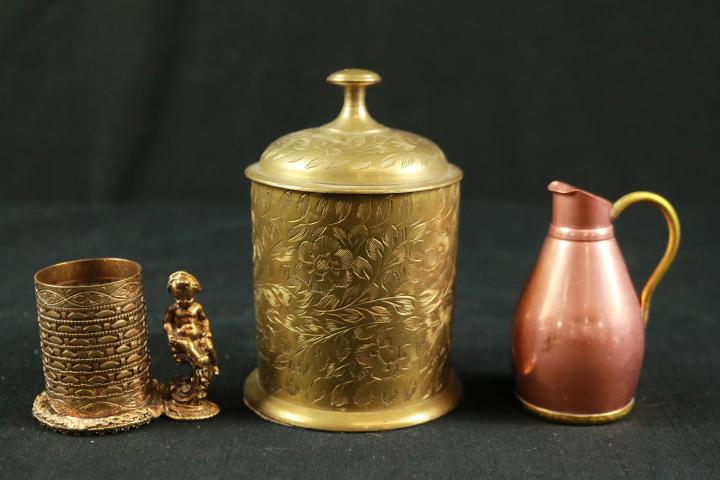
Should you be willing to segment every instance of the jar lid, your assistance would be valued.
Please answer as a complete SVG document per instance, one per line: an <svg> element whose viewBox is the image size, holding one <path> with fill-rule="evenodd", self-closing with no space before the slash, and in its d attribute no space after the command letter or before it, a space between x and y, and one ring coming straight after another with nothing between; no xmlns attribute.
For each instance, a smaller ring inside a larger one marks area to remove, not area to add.
<svg viewBox="0 0 720 480"><path fill-rule="evenodd" d="M344 87L344 104L338 117L329 124L292 133L279 138L267 147L260 159L245 170L247 177L256 182L288 189L328 193L392 193L416 191L437 188L459 181L463 171L448 162L442 150L433 142L421 136L408 132L389 128L375 121L368 112L365 103L365 88L382 81L377 73L362 69L346 69L331 74L326 81Z"/></svg>

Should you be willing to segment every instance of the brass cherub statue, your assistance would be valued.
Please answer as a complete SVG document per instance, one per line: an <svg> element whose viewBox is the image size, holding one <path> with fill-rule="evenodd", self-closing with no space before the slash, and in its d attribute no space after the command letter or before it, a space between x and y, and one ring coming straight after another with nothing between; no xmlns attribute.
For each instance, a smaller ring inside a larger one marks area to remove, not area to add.
<svg viewBox="0 0 720 480"><path fill-rule="evenodd" d="M177 420L198 420L210 418L219 413L219 407L214 403L206 399L208 387L213 376L221 373L217 364L217 356L213 342L209 321L204 312L201 304L195 301L195 296L202 290L198 280L188 272L178 271L169 276L168 291L176 300L166 311L163 324L174 359L177 364L187 363L195 370L190 377L176 376L169 384L166 401L166 415Z"/></svg>

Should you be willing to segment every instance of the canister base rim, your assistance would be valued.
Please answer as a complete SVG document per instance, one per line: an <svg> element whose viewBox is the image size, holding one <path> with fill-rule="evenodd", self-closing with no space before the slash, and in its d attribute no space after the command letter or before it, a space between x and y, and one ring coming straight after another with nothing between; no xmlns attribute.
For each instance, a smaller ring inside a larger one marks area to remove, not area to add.
<svg viewBox="0 0 720 480"><path fill-rule="evenodd" d="M163 412L162 385L153 380L151 393L146 406L130 411L116 415L96 418L85 418L62 415L56 412L50 404L46 391L41 392L36 398L33 404L32 411L33 416L42 424L51 429L62 433L85 434L102 434L127 430L141 426L160 416Z"/></svg>
<svg viewBox="0 0 720 480"><path fill-rule="evenodd" d="M353 432L392 430L422 424L440 417L451 411L460 401L462 394L462 385L457 375L451 371L449 384L442 392L429 398L398 408L379 411L357 412L348 412L334 411L304 406L289 402L266 393L259 384L258 372L256 368L247 378L244 385L244 401L247 406L262 418L279 424L317 430Z"/></svg>
<svg viewBox="0 0 720 480"><path fill-rule="evenodd" d="M529 402L516 393L517 398L525 409L536 415L555 422L580 425L587 425L602 424L616 421L622 419L630 413L634 405L634 398L627 404L619 409L607 412L592 414L581 414L564 412L547 409L536 405Z"/></svg>

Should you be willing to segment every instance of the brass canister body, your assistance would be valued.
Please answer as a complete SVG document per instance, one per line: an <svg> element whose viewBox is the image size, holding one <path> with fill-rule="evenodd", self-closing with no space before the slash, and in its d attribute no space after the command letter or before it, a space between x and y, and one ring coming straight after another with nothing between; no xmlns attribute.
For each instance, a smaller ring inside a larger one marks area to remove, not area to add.
<svg viewBox="0 0 720 480"><path fill-rule="evenodd" d="M248 378L249 387L262 389L254 394L279 399L276 410L263 415L280 422L333 430L355 430L393 428L424 422L452 408L460 396L460 387L449 367L458 225L459 184L418 192L378 195L326 194L287 190L252 182L253 247L258 359L257 374ZM357 417L331 416L330 412L364 412L370 415ZM305 414L309 419L298 421Z"/></svg>
<svg viewBox="0 0 720 480"><path fill-rule="evenodd" d="M344 103L339 115L328 124L287 134L271 143L258 161L244 171L251 181L258 366L245 381L244 400L260 416L283 424L325 430L348 431L384 430L410 426L433 420L450 411L459 401L463 387L449 366L458 223L460 169L449 163L439 146L422 136L384 126L371 117L365 105L366 87L381 82L378 74L364 69L345 69L329 75L328 82L344 88Z"/></svg>

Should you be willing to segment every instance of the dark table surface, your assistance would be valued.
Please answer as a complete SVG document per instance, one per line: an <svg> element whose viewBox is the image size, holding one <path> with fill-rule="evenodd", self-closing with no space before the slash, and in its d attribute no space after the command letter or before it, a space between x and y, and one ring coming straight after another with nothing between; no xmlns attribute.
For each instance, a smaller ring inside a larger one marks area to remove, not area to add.
<svg viewBox="0 0 720 480"><path fill-rule="evenodd" d="M720 473L720 363L719 359L720 263L720 217L714 205L680 205L678 209L685 232L678 260L656 293L649 325L645 360L633 414L618 423L592 427L563 426L545 422L522 411L513 397L509 363L509 342L513 307L544 236L549 218L549 207L482 203L465 194L463 201L452 362L464 381L465 395L459 407L445 417L428 424L396 431L358 434L327 433L284 427L260 420L242 404L242 381L255 365L249 212L248 205L187 207L135 205L116 207L0 207L0 265L5 284L0 290L0 361L0 478L196 478L235 477L453 478L526 476L554 478L717 478ZM211 420L189 424L161 418L135 431L110 436L69 436L42 429L29 413L35 395L44 388L32 282L33 271L57 261L94 256L120 256L143 263L149 316L153 375L163 381L175 373L161 326L162 313L171 300L164 287L168 273L183 268L196 274L205 288L200 298L211 321L223 371L211 387L210 397L222 406L222 414ZM661 216L648 207L639 206L624 214L617 227L620 244L637 285L641 285L663 252L665 233Z"/></svg>

